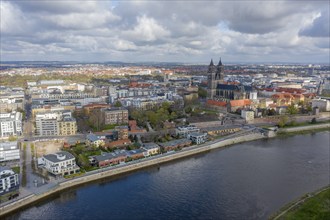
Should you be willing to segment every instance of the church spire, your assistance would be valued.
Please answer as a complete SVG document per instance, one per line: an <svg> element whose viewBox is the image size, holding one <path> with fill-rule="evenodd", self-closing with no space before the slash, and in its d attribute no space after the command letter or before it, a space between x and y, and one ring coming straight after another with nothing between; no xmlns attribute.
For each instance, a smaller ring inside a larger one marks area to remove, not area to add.
<svg viewBox="0 0 330 220"><path fill-rule="evenodd" d="M214 66L213 60L212 58L209 66Z"/></svg>
<svg viewBox="0 0 330 220"><path fill-rule="evenodd" d="M222 65L221 56L218 64L218 66L222 66Z"/></svg>

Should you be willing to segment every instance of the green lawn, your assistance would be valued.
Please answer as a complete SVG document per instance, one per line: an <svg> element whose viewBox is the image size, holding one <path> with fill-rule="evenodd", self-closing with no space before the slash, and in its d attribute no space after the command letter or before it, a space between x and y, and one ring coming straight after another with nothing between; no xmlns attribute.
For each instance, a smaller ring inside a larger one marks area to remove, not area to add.
<svg viewBox="0 0 330 220"><path fill-rule="evenodd" d="M329 220L330 218L330 188L328 188L328 189L311 198L307 199L303 204L293 210L289 211L285 215L281 217L281 219L294 220Z"/></svg>

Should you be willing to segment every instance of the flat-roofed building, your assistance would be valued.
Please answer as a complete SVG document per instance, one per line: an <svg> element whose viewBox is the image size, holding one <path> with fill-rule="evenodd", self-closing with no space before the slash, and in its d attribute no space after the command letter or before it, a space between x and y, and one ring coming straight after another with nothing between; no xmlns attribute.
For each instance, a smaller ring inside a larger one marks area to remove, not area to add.
<svg viewBox="0 0 330 220"><path fill-rule="evenodd" d="M22 113L13 111L15 112L7 113L0 113L0 137L19 136L22 134Z"/></svg>
<svg viewBox="0 0 330 220"><path fill-rule="evenodd" d="M0 162L6 161L19 160L20 158L20 152L19 148L17 144L17 141L12 141L14 142L0 142Z"/></svg>
<svg viewBox="0 0 330 220"><path fill-rule="evenodd" d="M105 125L116 124L127 124L128 122L128 110L124 108L108 108L104 109L101 109L102 115L104 122Z"/></svg>
<svg viewBox="0 0 330 220"><path fill-rule="evenodd" d="M207 140L207 133L203 133L196 132L188 134L187 138L193 142L193 143L197 144L201 144L206 142Z"/></svg>
<svg viewBox="0 0 330 220"><path fill-rule="evenodd" d="M19 181L18 174L14 172L14 171L7 167L4 167L0 166L0 196L12 191L20 189L19 188Z"/></svg>
<svg viewBox="0 0 330 220"><path fill-rule="evenodd" d="M77 132L77 124L76 119L69 117L64 117L61 122L60 120L58 123L59 127L59 135L63 135L66 136L71 135L75 135Z"/></svg>
<svg viewBox="0 0 330 220"><path fill-rule="evenodd" d="M186 126L180 126L176 128L176 135L177 135L182 138L186 138L190 133L198 132L201 130L194 125L188 125Z"/></svg>
<svg viewBox="0 0 330 220"><path fill-rule="evenodd" d="M76 162L74 156L68 152L64 151L59 151L61 152L56 152L58 153L44 155L41 159L43 167L50 173L56 176L59 175L63 176L78 173L80 170L79 166L76 165Z"/></svg>
<svg viewBox="0 0 330 220"><path fill-rule="evenodd" d="M75 135L77 131L77 124L76 119L73 118L71 112L67 110L65 111L57 111L53 112L41 113L36 114L36 134L42 136L50 136L65 135L63 136L71 135Z"/></svg>

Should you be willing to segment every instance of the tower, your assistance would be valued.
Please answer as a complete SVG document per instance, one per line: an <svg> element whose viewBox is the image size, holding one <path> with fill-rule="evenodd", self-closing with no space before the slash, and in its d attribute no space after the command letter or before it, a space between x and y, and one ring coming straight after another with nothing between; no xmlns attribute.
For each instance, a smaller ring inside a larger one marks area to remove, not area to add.
<svg viewBox="0 0 330 220"><path fill-rule="evenodd" d="M223 80L224 76L224 67L222 63L221 59L221 57L217 66L217 69L215 79L218 80Z"/></svg>
<svg viewBox="0 0 330 220"><path fill-rule="evenodd" d="M208 68L208 97L209 99L213 99L217 96L216 91L218 86L222 81L223 80L224 66L222 65L221 58L217 66L214 65L212 59L211 61Z"/></svg>

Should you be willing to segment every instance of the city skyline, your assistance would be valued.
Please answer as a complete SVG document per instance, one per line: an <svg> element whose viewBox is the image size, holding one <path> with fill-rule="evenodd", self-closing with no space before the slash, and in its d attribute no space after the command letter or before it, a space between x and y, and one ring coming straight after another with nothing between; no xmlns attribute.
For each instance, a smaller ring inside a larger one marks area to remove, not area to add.
<svg viewBox="0 0 330 220"><path fill-rule="evenodd" d="M108 61L141 62L153 61L157 62L208 63L211 58L216 59L220 56L225 57L226 62L290 62L313 63L329 63L329 1L206 1L172 1L168 2L156 1L127 1L123 2L111 1L62 1L58 2L50 1L1 1L1 61L61 61L104 62Z"/></svg>

